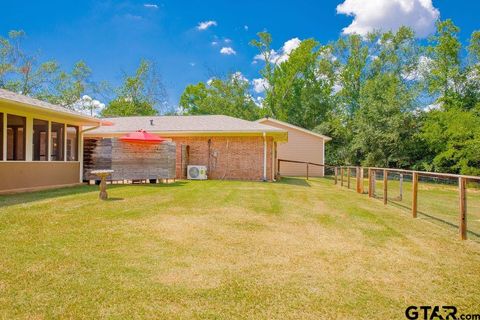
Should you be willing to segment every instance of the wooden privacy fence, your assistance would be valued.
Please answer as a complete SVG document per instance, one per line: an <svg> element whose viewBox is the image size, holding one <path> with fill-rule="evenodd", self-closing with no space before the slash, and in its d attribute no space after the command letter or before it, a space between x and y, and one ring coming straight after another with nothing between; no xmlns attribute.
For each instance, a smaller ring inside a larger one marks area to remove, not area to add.
<svg viewBox="0 0 480 320"><path fill-rule="evenodd" d="M403 197L403 188L404 176L408 175L412 177L412 198L411 213L413 218L416 218L418 213L418 191L419 177L444 178L453 179L457 180L458 186L459 235L462 240L467 239L467 182L474 182L480 183L480 176L473 176L443 173L399 169L372 167L348 166L335 166L308 162L280 159L278 161L277 174L280 175L280 166L281 162L305 164L307 180L309 177L309 167L313 165L333 169L334 183L335 185L339 184L351 188L351 181L352 173L355 172L355 189L357 193L364 194L364 173L367 172L368 182L367 193L370 198L375 197L376 181L377 173L383 173L383 194L382 198L384 205L388 204L389 185L388 181L389 175L399 174L399 193L396 199L401 201Z"/></svg>

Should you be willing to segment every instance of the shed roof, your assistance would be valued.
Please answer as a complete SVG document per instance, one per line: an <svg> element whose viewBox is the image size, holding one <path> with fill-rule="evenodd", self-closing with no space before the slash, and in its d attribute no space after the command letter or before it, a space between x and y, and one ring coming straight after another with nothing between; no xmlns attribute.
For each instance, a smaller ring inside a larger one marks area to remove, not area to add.
<svg viewBox="0 0 480 320"><path fill-rule="evenodd" d="M97 124L103 121L97 118L91 117L58 105L53 104L34 98L24 95L12 92L4 89L0 89L0 102L5 101L19 105L28 108L39 110L39 109L48 113L56 114L60 114L67 117L75 119L82 122L86 124Z"/></svg>
<svg viewBox="0 0 480 320"><path fill-rule="evenodd" d="M139 116L129 117L103 118L102 120L113 123L113 126L101 127L88 132L89 135L96 135L121 134L136 131L142 129L152 133L159 133L163 134L198 133L267 133L287 135L287 131L274 127L251 121L245 120L223 115L196 115L194 116Z"/></svg>

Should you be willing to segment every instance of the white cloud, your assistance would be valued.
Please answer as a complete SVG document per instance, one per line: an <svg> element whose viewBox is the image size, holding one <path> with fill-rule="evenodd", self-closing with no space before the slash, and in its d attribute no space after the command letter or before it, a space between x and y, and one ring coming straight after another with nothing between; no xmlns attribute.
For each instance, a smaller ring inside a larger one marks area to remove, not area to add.
<svg viewBox="0 0 480 320"><path fill-rule="evenodd" d="M249 82L249 80L239 71L236 72L231 75L232 80L233 79L237 79L236 80L245 82Z"/></svg>
<svg viewBox="0 0 480 320"><path fill-rule="evenodd" d="M101 111L105 108L105 104L95 99L94 99L87 95L84 95L71 106L75 111L82 113L87 115L98 116Z"/></svg>
<svg viewBox="0 0 480 320"><path fill-rule="evenodd" d="M429 111L436 110L440 110L442 106L442 104L440 103L432 103L432 104L425 106L424 110L428 112Z"/></svg>
<svg viewBox="0 0 480 320"><path fill-rule="evenodd" d="M214 46L218 45L218 41L213 41L212 40L211 45Z"/></svg>
<svg viewBox="0 0 480 320"><path fill-rule="evenodd" d="M263 108L264 106L263 104L264 98L260 96L257 96L254 100L255 104L260 108Z"/></svg>
<svg viewBox="0 0 480 320"><path fill-rule="evenodd" d="M404 72L402 75L405 80L413 80L420 81L425 79L432 68L433 60L430 58L426 56L420 56L419 58L415 69L410 71L411 72Z"/></svg>
<svg viewBox="0 0 480 320"><path fill-rule="evenodd" d="M200 22L197 27L197 29L202 31L208 29L208 28L213 26L217 26L217 22L212 20L208 21Z"/></svg>
<svg viewBox="0 0 480 320"><path fill-rule="evenodd" d="M285 42L281 49L278 51L271 49L269 59L271 63L279 64L288 60L290 53L300 45L301 41L299 38L293 38ZM254 61L259 60L265 61L265 57L263 55L259 54L254 57Z"/></svg>
<svg viewBox="0 0 480 320"><path fill-rule="evenodd" d="M435 28L435 21L439 18L440 14L439 10L433 6L432 0L346 0L337 6L337 13L354 17L352 23L342 30L344 34L358 34L364 36L375 30L386 31L396 31L402 26L407 26L412 28L416 33L418 37L424 38L434 32Z"/></svg>
<svg viewBox="0 0 480 320"><path fill-rule="evenodd" d="M249 30L249 26L248 25L244 25L244 30L247 31Z"/></svg>
<svg viewBox="0 0 480 320"><path fill-rule="evenodd" d="M191 62L188 64L192 67L196 66L196 63L195 62Z"/></svg>
<svg viewBox="0 0 480 320"><path fill-rule="evenodd" d="M228 55L236 55L236 51L231 47L222 47L220 51L221 54Z"/></svg>
<svg viewBox="0 0 480 320"><path fill-rule="evenodd" d="M160 7L156 4L153 4L148 3L144 4L144 7L150 9L157 9Z"/></svg>
<svg viewBox="0 0 480 320"><path fill-rule="evenodd" d="M224 40L225 44L226 42L227 44L232 42L232 40L228 38L225 38Z"/></svg>
<svg viewBox="0 0 480 320"><path fill-rule="evenodd" d="M269 88L269 84L268 81L264 78L255 78L257 79L253 79L252 83L254 91L257 93L261 93L263 92Z"/></svg>

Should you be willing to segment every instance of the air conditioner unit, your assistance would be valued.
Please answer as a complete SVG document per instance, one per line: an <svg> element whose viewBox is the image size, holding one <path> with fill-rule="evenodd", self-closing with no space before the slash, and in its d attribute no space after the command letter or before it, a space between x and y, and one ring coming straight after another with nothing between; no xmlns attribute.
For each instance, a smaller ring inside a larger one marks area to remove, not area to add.
<svg viewBox="0 0 480 320"><path fill-rule="evenodd" d="M187 178L193 180L206 180L207 178L207 168L206 166L194 165L188 165L187 168Z"/></svg>

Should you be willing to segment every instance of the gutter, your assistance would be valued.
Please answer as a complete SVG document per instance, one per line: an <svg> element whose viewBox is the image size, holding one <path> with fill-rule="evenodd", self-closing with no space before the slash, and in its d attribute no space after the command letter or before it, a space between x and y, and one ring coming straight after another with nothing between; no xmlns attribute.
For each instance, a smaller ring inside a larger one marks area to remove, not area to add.
<svg viewBox="0 0 480 320"><path fill-rule="evenodd" d="M102 126L102 124L100 121L99 124L96 126L90 127L86 129L81 130L81 132L82 134L86 132L94 130Z"/></svg>

